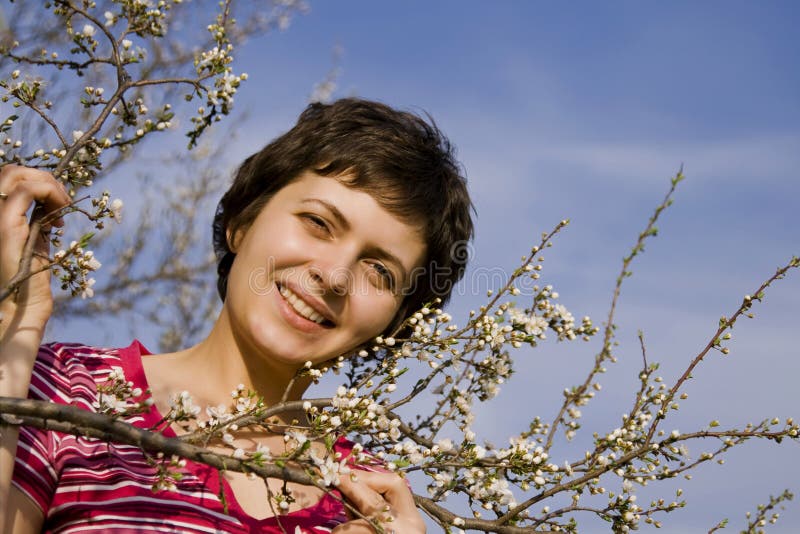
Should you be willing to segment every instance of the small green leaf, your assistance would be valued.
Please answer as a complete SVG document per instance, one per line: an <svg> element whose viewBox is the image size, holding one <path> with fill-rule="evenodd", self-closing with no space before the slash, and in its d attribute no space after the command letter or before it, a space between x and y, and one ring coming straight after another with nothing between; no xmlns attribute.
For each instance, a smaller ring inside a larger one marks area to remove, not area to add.
<svg viewBox="0 0 800 534"><path fill-rule="evenodd" d="M78 246L82 248L86 246L95 234L92 231L81 236L78 242Z"/></svg>

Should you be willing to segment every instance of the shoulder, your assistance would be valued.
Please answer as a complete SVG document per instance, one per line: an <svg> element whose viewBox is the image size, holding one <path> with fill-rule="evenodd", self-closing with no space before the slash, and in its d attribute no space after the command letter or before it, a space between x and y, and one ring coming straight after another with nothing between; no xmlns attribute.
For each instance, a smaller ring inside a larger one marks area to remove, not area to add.
<svg viewBox="0 0 800 534"><path fill-rule="evenodd" d="M91 404L96 399L97 385L108 381L110 377L124 372L126 351L130 351L135 345L123 349L99 347L77 343L54 342L40 346L31 379L29 398L54 401L58 403L80 405L86 403L85 408L91 409Z"/></svg>
<svg viewBox="0 0 800 534"><path fill-rule="evenodd" d="M37 360L37 365L50 365L62 368L79 365L89 366L93 368L99 365L101 366L110 359L118 359L121 349L100 347L78 343L54 342L40 345Z"/></svg>

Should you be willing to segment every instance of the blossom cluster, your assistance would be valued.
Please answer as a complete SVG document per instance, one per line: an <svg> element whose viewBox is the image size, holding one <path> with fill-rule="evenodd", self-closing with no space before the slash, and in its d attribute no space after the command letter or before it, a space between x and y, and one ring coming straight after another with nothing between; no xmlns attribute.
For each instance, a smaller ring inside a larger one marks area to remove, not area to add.
<svg viewBox="0 0 800 534"><path fill-rule="evenodd" d="M320 432L326 434L340 434L344 432L375 433L380 440L397 440L401 436L399 419L388 414L385 406L375 400L375 395L359 396L357 388L347 388L341 385L330 401L330 408L322 411L308 403L303 407L308 411L310 423Z"/></svg>
<svg viewBox="0 0 800 534"><path fill-rule="evenodd" d="M57 251L53 257L54 266L51 271L59 278L62 290L70 290L73 296L79 295L83 298L91 298L94 294L93 287L95 283L95 279L89 275L101 267L101 263L94 257L94 252L82 248L92 235L85 235L81 242L72 241L68 248Z"/></svg>
<svg viewBox="0 0 800 534"><path fill-rule="evenodd" d="M54 253L51 263L53 273L58 277L62 289L71 291L72 295L79 295L83 298L93 297L95 280L91 275L101 267L101 263L96 258L93 251L85 249L93 234L89 233L82 236L80 240L73 240L66 249L61 249ZM110 200L110 195L109 191L105 191L97 198L92 199L93 212L86 212L73 205L70 209L83 212L89 220L94 221L96 229L102 229L104 225L104 220L109 218L117 222L121 220L123 204L119 199ZM51 243L56 247L61 246L62 230L58 228L51 237Z"/></svg>
<svg viewBox="0 0 800 534"><path fill-rule="evenodd" d="M186 467L186 460L176 455L172 455L167 458L163 453L158 453L155 458L148 457L148 463L154 467L156 471L152 488L154 492L163 491L177 491L177 483L183 476L182 470Z"/></svg>
<svg viewBox="0 0 800 534"><path fill-rule="evenodd" d="M148 391L144 391L140 388L134 386L133 382L127 380L121 368L114 368L106 378L106 382L97 386L97 399L93 403L93 407L100 413L116 416L127 416L149 410L153 402Z"/></svg>
<svg viewBox="0 0 800 534"><path fill-rule="evenodd" d="M242 82L248 78L247 73L235 74L231 65L233 58L232 54L234 47L228 34L229 30L228 26L233 23L229 16L229 3L222 3L222 10L218 15L215 23L209 25L207 29L212 38L213 46L197 55L194 61L196 73L200 79L213 78L213 87L204 87L197 91L205 100L205 105L198 108L197 113L191 120L194 125L194 129L187 134L190 139L189 148L195 145L199 136L214 122L221 120L222 116L229 114L233 106L234 96ZM191 100L194 95L188 95L187 99Z"/></svg>
<svg viewBox="0 0 800 534"><path fill-rule="evenodd" d="M341 458L340 453L332 453L326 449L324 454L320 454L317 448L309 448L309 457L319 473L319 481L326 487L334 487L339 484L339 480L340 476L349 474L351 470L346 458Z"/></svg>
<svg viewBox="0 0 800 534"><path fill-rule="evenodd" d="M94 213L90 214L89 219L95 221L97 230L103 228L103 219L111 218L116 223L121 223L123 204L122 200L118 199L110 200L110 191L103 191L99 197L92 199L91 203L94 209Z"/></svg>

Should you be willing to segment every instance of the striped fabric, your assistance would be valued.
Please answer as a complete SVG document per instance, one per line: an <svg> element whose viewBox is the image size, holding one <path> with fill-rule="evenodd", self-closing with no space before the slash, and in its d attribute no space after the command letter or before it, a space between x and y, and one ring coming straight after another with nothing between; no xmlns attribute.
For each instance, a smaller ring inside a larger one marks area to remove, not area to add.
<svg viewBox="0 0 800 534"><path fill-rule="evenodd" d="M229 485L214 469L199 463L187 461L175 491L152 491L157 472L137 447L109 443L55 432L23 427L20 433L13 483L43 510L45 520L42 533L132 533L155 532L186 533L256 533L323 534L347 520L342 504L332 496L326 495L314 506L275 518L257 519L244 513ZM121 349L105 349L75 344L54 344L41 346L33 374L28 397L72 405L94 411L98 384L106 383L112 370L122 370L127 380L144 390L148 389L140 357L149 353L137 340L128 347ZM127 418L130 423L143 428L152 428L162 417L153 406L149 412ZM335 446L345 456L350 454L352 444L341 438ZM227 511L219 498L225 496ZM175 435L168 429L165 435Z"/></svg>

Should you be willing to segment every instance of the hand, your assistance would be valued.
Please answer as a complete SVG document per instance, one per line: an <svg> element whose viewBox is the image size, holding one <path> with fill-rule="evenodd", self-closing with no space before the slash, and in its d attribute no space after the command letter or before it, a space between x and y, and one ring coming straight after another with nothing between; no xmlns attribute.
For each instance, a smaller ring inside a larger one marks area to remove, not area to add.
<svg viewBox="0 0 800 534"><path fill-rule="evenodd" d="M64 187L48 172L12 165L6 165L0 169L0 243L0 288L5 288L19 270L24 247L29 235L29 225L26 214L32 204L36 202L42 205L45 213L50 213L69 204L71 200ZM49 270L33 276L20 285L17 294L9 296L0 305L3 314L2 327L5 336L12 333L7 331L10 327L15 331L29 330L42 331L52 311L52 299ZM47 265L49 252L48 227L44 227L36 242L30 272L35 272ZM57 226L64 226L60 218L50 224Z"/></svg>
<svg viewBox="0 0 800 534"><path fill-rule="evenodd" d="M365 471L354 469L351 474L341 476L338 488L348 501L364 516L369 518L372 522L359 518L350 521L335 528L331 534L374 534L379 531L373 525L372 521L381 527L386 534L425 534L426 530L424 520L416 507L411 492L403 478L394 473Z"/></svg>

